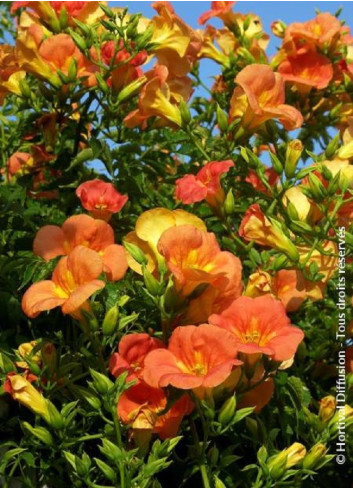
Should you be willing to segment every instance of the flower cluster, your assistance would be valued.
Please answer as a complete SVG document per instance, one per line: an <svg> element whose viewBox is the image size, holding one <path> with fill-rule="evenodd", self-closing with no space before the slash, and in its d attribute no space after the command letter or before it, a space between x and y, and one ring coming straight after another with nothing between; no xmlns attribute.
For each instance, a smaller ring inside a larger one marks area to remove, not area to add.
<svg viewBox="0 0 353 489"><path fill-rule="evenodd" d="M336 483L331 459L335 440L346 429L347 458L352 455L353 399L353 326L352 291L353 261L353 37L339 13L320 12L306 22L272 22L271 31L279 39L276 54L270 58L267 48L270 38L257 15L237 12L236 2L214 1L199 18L197 28L187 25L171 2L155 1L151 19L106 2L23 1L0 4L0 113L1 127L0 200L5 205L0 234L0 317L4 327L0 334L0 417L4 419L5 453L0 462L0 482L7 486L137 487L190 486L219 487L281 487ZM209 86L200 69L205 59L213 61L214 76ZM339 485L352 481L352 468L348 468ZM345 399L335 396L345 384Z"/></svg>

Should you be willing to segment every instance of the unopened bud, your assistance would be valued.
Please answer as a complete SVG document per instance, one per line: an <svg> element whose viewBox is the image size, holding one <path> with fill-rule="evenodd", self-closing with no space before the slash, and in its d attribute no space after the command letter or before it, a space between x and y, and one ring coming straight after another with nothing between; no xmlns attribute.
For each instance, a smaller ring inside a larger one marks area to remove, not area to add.
<svg viewBox="0 0 353 489"><path fill-rule="evenodd" d="M330 395L321 399L320 403L319 412L319 416L321 420L325 423L326 423L334 416L336 408L336 401L334 396Z"/></svg>
<svg viewBox="0 0 353 489"><path fill-rule="evenodd" d="M46 428L42 427L32 427L28 422L24 421L22 424L23 428L24 428L35 437L41 441L46 445L49 446L53 446L54 442L54 441L50 433Z"/></svg>
<svg viewBox="0 0 353 489"><path fill-rule="evenodd" d="M145 76L140 76L140 77L133 81L122 89L119 93L117 97L117 101L120 103L125 101L129 99L135 95L140 89L143 84L148 80Z"/></svg>
<svg viewBox="0 0 353 489"><path fill-rule="evenodd" d="M286 151L285 170L285 174L287 178L291 178L294 176L297 165L303 151L303 145L301 141L297 139L293 139L288 145Z"/></svg>
<svg viewBox="0 0 353 489"><path fill-rule="evenodd" d="M141 265L147 265L147 259L145 255L141 249L137 246L125 240L124 242L123 240L123 245L126 250L137 263Z"/></svg>
<svg viewBox="0 0 353 489"><path fill-rule="evenodd" d="M158 280L156 279L146 267L144 267L143 273L144 281L146 288L151 295L153 296L157 296L161 295L162 289L162 287Z"/></svg>
<svg viewBox="0 0 353 489"><path fill-rule="evenodd" d="M230 189L227 194L223 206L224 204L224 210L226 215L231 215L234 213L235 207L235 201L232 189Z"/></svg>
<svg viewBox="0 0 353 489"><path fill-rule="evenodd" d="M222 110L218 104L217 105L216 110L217 122L219 129L223 132L227 132L228 130L228 118L224 111Z"/></svg>
<svg viewBox="0 0 353 489"><path fill-rule="evenodd" d="M179 106L181 117L183 127L187 127L190 122L192 118L191 115L189 108L187 104L184 100L181 100Z"/></svg>
<svg viewBox="0 0 353 489"><path fill-rule="evenodd" d="M119 310L117 305L115 305L108 310L104 318L102 326L103 335L108 336L112 335L115 332L117 325L119 314Z"/></svg>
<svg viewBox="0 0 353 489"><path fill-rule="evenodd" d="M275 172L279 175L281 175L283 172L283 166L279 159L276 155L271 152L269 153L273 168Z"/></svg>
<svg viewBox="0 0 353 489"><path fill-rule="evenodd" d="M325 151L325 157L329 159L333 157L337 150L339 145L340 139L340 137L339 132L329 143Z"/></svg>
<svg viewBox="0 0 353 489"><path fill-rule="evenodd" d="M325 445L321 443L317 443L317 444L313 446L309 452L308 452L303 461L303 468L306 469L311 470L315 470L315 469L325 456L327 452L327 449Z"/></svg>
<svg viewBox="0 0 353 489"><path fill-rule="evenodd" d="M23 78L24 79L20 80L19 85L22 96L26 98L30 98L31 94L31 90L26 80Z"/></svg>
<svg viewBox="0 0 353 489"><path fill-rule="evenodd" d="M232 396L226 400L223 404L220 410L218 418L219 422L223 425L227 425L232 419L234 415L236 407L236 400L235 396Z"/></svg>
<svg viewBox="0 0 353 489"><path fill-rule="evenodd" d="M277 37L282 38L284 37L285 31L287 26L286 25L283 21L279 20L272 22L271 27L272 33Z"/></svg>
<svg viewBox="0 0 353 489"><path fill-rule="evenodd" d="M319 179L315 174L311 173L310 173L308 177L309 185L311 193L316 202L320 202L326 197L327 193L326 189L325 188Z"/></svg>
<svg viewBox="0 0 353 489"><path fill-rule="evenodd" d="M58 430L62 429L64 425L64 421L62 416L59 412L54 405L54 404L49 401L47 401L48 405L48 414L47 421L49 425Z"/></svg>
<svg viewBox="0 0 353 489"><path fill-rule="evenodd" d="M92 369L90 369L90 373L93 379L93 385L97 391L99 393L103 395L113 390L114 387L114 383L106 376Z"/></svg>
<svg viewBox="0 0 353 489"><path fill-rule="evenodd" d="M87 48L87 44L84 38L72 30L70 28L70 35L77 46L81 51L85 51Z"/></svg>

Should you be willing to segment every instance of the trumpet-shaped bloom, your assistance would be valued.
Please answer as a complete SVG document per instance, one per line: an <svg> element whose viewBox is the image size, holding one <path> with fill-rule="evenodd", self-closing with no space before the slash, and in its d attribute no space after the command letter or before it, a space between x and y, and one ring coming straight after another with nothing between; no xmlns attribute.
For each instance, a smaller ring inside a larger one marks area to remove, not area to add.
<svg viewBox="0 0 353 489"><path fill-rule="evenodd" d="M220 327L232 333L235 337L238 350L248 354L261 353L269 356L276 361L281 362L289 359L294 356L299 344L304 339L304 334L301 329L292 326L289 319L286 314L283 304L270 296L270 294L259 298L241 297L235 300L228 309L224 310L220 315L212 315L209 319L210 324Z"/></svg>
<svg viewBox="0 0 353 489"><path fill-rule="evenodd" d="M216 287L221 288L227 280L226 276L230 266L236 268L239 277L237 293L240 294L241 288L240 278L241 272L241 268L240 261L230 253L221 251L218 243L214 234L202 231L192 226L185 225L165 231L161 237L158 244L158 250L165 259L168 268L173 274L177 290L184 296L188 296L194 291L196 287L202 284L210 284Z"/></svg>
<svg viewBox="0 0 353 489"><path fill-rule="evenodd" d="M16 42L19 64L21 68L39 77L58 85L62 83L56 72L60 71L67 77L74 60L76 73L75 78L82 78L85 83L91 86L95 84L95 78L94 73L97 68L87 60L76 45L70 35L63 33L44 38L44 33L42 28L38 24L33 24L27 29L20 31Z"/></svg>
<svg viewBox="0 0 353 489"><path fill-rule="evenodd" d="M233 15L232 10L233 7L236 2L234 1L211 1L211 9L205 12L199 17L198 22L200 25L204 24L212 18L214 17L218 17L226 23L231 19Z"/></svg>
<svg viewBox="0 0 353 489"><path fill-rule="evenodd" d="M86 302L90 296L105 286L105 282L97 279L103 271L103 263L99 254L94 251L82 246L78 246L66 257L61 258L54 270L51 280L46 280L35 283L25 292L22 301L22 308L26 315L32 318L36 317L40 312L50 310L56 307L61 306L63 313L72 315L75 317L80 317L80 309L87 308Z"/></svg>
<svg viewBox="0 0 353 489"><path fill-rule="evenodd" d="M284 47L288 50L294 50L297 48L302 48L304 43L314 48L316 47L321 48L334 46L339 39L342 32L342 26L338 18L329 13L320 13L315 18L303 23L292 23L286 28L284 42Z"/></svg>
<svg viewBox="0 0 353 489"><path fill-rule="evenodd" d="M295 260L298 258L298 252L288 236L284 234L279 224L272 220L272 223L263 213L258 204L253 204L248 208L240 225L239 230L239 235L247 241L254 241L260 245L272 247L285 253Z"/></svg>
<svg viewBox="0 0 353 489"><path fill-rule="evenodd" d="M273 276L264 271L258 271L249 276L249 280L244 295L252 298L270 294L281 301L285 307L286 311L291 312L298 310L307 297L306 282L302 273L298 270L293 269L289 270L284 269L279 271Z"/></svg>
<svg viewBox="0 0 353 489"><path fill-rule="evenodd" d="M119 344L118 353L114 353L110 359L109 364L110 371L116 378L124 372L128 372L127 380L129 381L143 378L144 361L147 354L151 351L158 348L163 348L164 346L163 342L144 333L133 333L123 337Z"/></svg>
<svg viewBox="0 0 353 489"><path fill-rule="evenodd" d="M318 89L325 89L333 78L333 68L330 60L325 56L310 50L299 50L295 56L289 56L278 66L278 71L286 82L294 83L300 91L306 91L312 87Z"/></svg>
<svg viewBox="0 0 353 489"><path fill-rule="evenodd" d="M153 28L153 35L151 40L154 45L153 51L158 60L158 64L167 67L170 77L185 77L190 71L197 59L198 53L201 47L201 36L189 26L175 13L173 8L169 2L157 2L152 5L159 15L152 19L151 24Z"/></svg>
<svg viewBox="0 0 353 489"><path fill-rule="evenodd" d="M196 216L192 214L180 209L172 211L164 208L155 208L142 213L136 221L135 231L131 232L125 237L125 241L133 244L139 247L144 253L148 261L148 268L152 273L158 268L158 262L162 258L157 249L158 242L163 232L172 227L189 224L201 230L206 231L206 226L203 221ZM141 266L128 254L128 263L131 268L138 273L142 274Z"/></svg>
<svg viewBox="0 0 353 489"><path fill-rule="evenodd" d="M223 203L225 197L224 192L220 184L221 175L228 172L230 168L234 166L234 163L230 160L225 160L227 161L211 162L207 163L196 175L188 174L176 181L176 198L180 200L185 204L190 204L204 200L212 207L219 207L219 205Z"/></svg>
<svg viewBox="0 0 353 489"><path fill-rule="evenodd" d="M154 433L158 434L161 439L175 437L184 416L190 414L193 408L193 405L188 396L184 395L164 414L160 414L166 409L167 403L167 399L163 390L154 388L142 382L126 390L120 397L118 403L118 416L124 424L131 425L133 430L134 436L138 441L141 436L140 433L144 433L147 439Z"/></svg>
<svg viewBox="0 0 353 489"><path fill-rule="evenodd" d="M103 10L100 9L99 2L93 1L15 1L17 2L12 2L11 13L15 13L20 8L27 7L32 10L38 15L40 19L50 23L50 21L55 19L60 16L61 11L64 10L67 15L67 21L69 25L75 25L72 19L75 18L86 24L91 25L98 21L104 14Z"/></svg>
<svg viewBox="0 0 353 489"><path fill-rule="evenodd" d="M43 417L44 419L49 420L50 418L48 407L48 402L38 390L24 376L17 374L8 374L5 386L5 390L12 398L31 410L33 412Z"/></svg>
<svg viewBox="0 0 353 489"><path fill-rule="evenodd" d="M230 334L222 335L216 327L204 324L199 326L184 326L176 328L173 332L169 342L168 349L158 349L149 353L145 359L144 378L149 385L162 388L171 385L181 389L212 388L221 384L230 374L234 366L243 363L236 359L237 350L235 338Z"/></svg>
<svg viewBox="0 0 353 489"><path fill-rule="evenodd" d="M253 64L246 67L236 76L235 81L239 86L235 88L231 99L230 114L230 119L233 120L238 117L242 117L242 125L246 131L252 131L268 120L273 119L278 119L285 129L290 130L299 128L303 122L303 118L300 112L292 106L285 104L285 84L283 79L280 74L273 72L270 66L261 64Z"/></svg>
<svg viewBox="0 0 353 489"><path fill-rule="evenodd" d="M17 95L21 95L20 83L22 79L24 79L26 74L25 71L21 70L20 69L14 47L5 44L0 46L0 103L3 99L8 93L12 93Z"/></svg>
<svg viewBox="0 0 353 489"><path fill-rule="evenodd" d="M108 221L113 213L119 212L127 202L128 196L120 194L115 188L113 184L96 179L82 183L76 190L76 194L78 198L80 198L82 206L91 213L94 218L101 219Z"/></svg>
<svg viewBox="0 0 353 489"><path fill-rule="evenodd" d="M181 126L181 115L179 105L182 100L187 101L191 95L192 91L190 78L183 77L168 79L169 73L167 66L157 65L150 71L146 73L147 81L140 93L138 104L138 109L130 113L124 120L127 127L135 127L139 125L143 128L147 128L147 120L151 117L158 117L163 125Z"/></svg>
<svg viewBox="0 0 353 489"><path fill-rule="evenodd" d="M116 281L124 277L128 266L124 248L120 245L115 244L114 232L110 225L101 220L95 219L87 215L82 214L68 218L61 227L52 225L48 225L41 228L36 235L33 246L34 253L47 261L60 255L66 255L72 251L78 245L84 246L97 252L103 260L104 270L109 280Z"/></svg>

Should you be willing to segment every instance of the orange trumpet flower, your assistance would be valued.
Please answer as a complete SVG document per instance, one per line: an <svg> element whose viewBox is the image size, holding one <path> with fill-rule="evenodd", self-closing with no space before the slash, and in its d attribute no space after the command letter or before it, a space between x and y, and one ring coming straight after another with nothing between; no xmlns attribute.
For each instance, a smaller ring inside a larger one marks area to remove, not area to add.
<svg viewBox="0 0 353 489"><path fill-rule="evenodd" d="M167 403L167 399L162 389L153 388L142 382L126 390L119 399L117 410L119 417L124 424L132 425L133 434L137 444L143 444L149 441L153 433L158 434L161 439L175 437L184 416L191 413L193 409L193 404L187 395L182 396L165 414L159 414L165 410Z"/></svg>
<svg viewBox="0 0 353 489"><path fill-rule="evenodd" d="M280 362L288 360L294 356L299 344L304 339L304 334L301 329L292 326L289 319L286 314L283 304L267 294L266 296L254 298L246 297L241 297L235 300L228 308L218 315L214 314L209 319L210 324L220 327L232 333L236 339L236 344L239 351L249 354L260 353L270 356L276 361Z"/></svg>
<svg viewBox="0 0 353 489"><path fill-rule="evenodd" d="M234 166L233 161L229 160L224 161L213 161L206 164L196 175L188 174L184 176L176 181L176 198L186 204L190 204L204 200L212 207L217 208L224 202L225 197L224 192L220 184L221 175L228 172L230 168Z"/></svg>
<svg viewBox="0 0 353 489"><path fill-rule="evenodd" d="M103 262L98 253L83 246L77 246L68 256L61 258L54 270L51 280L46 280L35 283L25 292L22 301L22 308L25 314L32 318L36 317L40 312L50 310L61 305L62 313L71 315L79 319L81 309L88 309L87 299L93 294L105 286L105 282L97 279L103 271Z"/></svg>
<svg viewBox="0 0 353 489"><path fill-rule="evenodd" d="M233 368L243 362L236 359L237 354L236 339L230 333L220 334L219 329L210 325L204 324L199 326L184 326L176 328L170 338L168 349L158 349L149 353L145 359L144 379L150 386L163 388L171 385L180 389L212 388L218 386L230 375Z"/></svg>
<svg viewBox="0 0 353 489"><path fill-rule="evenodd" d="M286 82L290 82L296 85L300 91L304 92L308 91L312 87L319 89L325 89L333 78L333 68L331 62L327 57L315 52L311 50L304 50L302 49L297 52L295 56L289 56L278 66L278 71Z"/></svg>
<svg viewBox="0 0 353 489"><path fill-rule="evenodd" d="M234 292L240 295L241 289L241 265L239 259L230 253L221 250L214 234L199 230L193 226L187 225L167 229L162 235L158 243L158 250L165 259L168 269L173 273L175 286L178 293L185 297L189 296L200 284L210 284L220 289L228 284L228 280L227 275L230 268L237 273L238 281L236 289Z"/></svg>
<svg viewBox="0 0 353 489"><path fill-rule="evenodd" d="M113 184L102 181L103 180L95 179L82 183L76 190L76 194L78 198L80 198L82 206L89 211L94 218L101 219L108 222L113 213L120 212L128 200L128 196L120 194L115 188Z"/></svg>
<svg viewBox="0 0 353 489"><path fill-rule="evenodd" d="M273 72L270 66L262 64L253 64L245 67L236 77L235 81L239 86L235 88L231 99L230 114L230 120L242 117L242 125L246 131L251 132L268 120L273 119L278 119L285 129L290 130L299 128L303 122L303 118L300 112L295 108L289 105L285 104L285 85L284 80L280 74Z"/></svg>
<svg viewBox="0 0 353 489"><path fill-rule="evenodd" d="M158 348L163 348L165 347L164 343L156 338L151 337L145 333L136 333L132 334L129 334L123 337L119 344L118 353L114 353L110 359L109 364L109 370L116 378L124 372L128 372L127 381L135 380L143 378L144 361L146 356L149 352Z"/></svg>
<svg viewBox="0 0 353 489"><path fill-rule="evenodd" d="M101 257L103 261L104 270L109 280L116 281L123 278L127 270L128 265L124 248L120 245L115 244L114 232L110 225L101 220L95 219L87 215L82 214L68 218L61 227L53 225L46 225L39 230L35 238L33 246L34 253L47 261L60 255L66 255L72 251L76 246L81 245L91 249L98 253Z"/></svg>

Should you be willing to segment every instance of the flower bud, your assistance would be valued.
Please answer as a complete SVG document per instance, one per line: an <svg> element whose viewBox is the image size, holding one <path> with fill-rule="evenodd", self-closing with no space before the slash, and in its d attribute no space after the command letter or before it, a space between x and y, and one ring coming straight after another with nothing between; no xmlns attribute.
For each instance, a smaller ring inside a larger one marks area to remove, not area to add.
<svg viewBox="0 0 353 489"><path fill-rule="evenodd" d="M248 64L252 64L257 62L256 61L254 57L248 49L247 49L243 46L242 46L237 49L237 55L245 59Z"/></svg>
<svg viewBox="0 0 353 489"><path fill-rule="evenodd" d="M42 346L41 351L41 356L43 360L44 365L47 366L48 370L51 375L55 372L56 368L57 360L57 352L55 347L53 343L46 343Z"/></svg>
<svg viewBox="0 0 353 489"><path fill-rule="evenodd" d="M119 93L117 97L117 101L120 103L125 101L129 99L137 93L141 87L147 80L148 79L144 76L140 76L140 77L130 83L122 89Z"/></svg>
<svg viewBox="0 0 353 489"><path fill-rule="evenodd" d="M124 242L123 240L123 245L126 250L137 263L141 265L147 265L147 259L145 255L141 249L137 246L125 240Z"/></svg>
<svg viewBox="0 0 353 489"><path fill-rule="evenodd" d="M106 96L110 91L108 85L101 74L97 72L95 75L95 77L99 88Z"/></svg>
<svg viewBox="0 0 353 489"><path fill-rule="evenodd" d="M338 133L329 143L326 148L325 153L326 158L330 159L331 158L334 156L338 148L340 140L340 134Z"/></svg>
<svg viewBox="0 0 353 489"><path fill-rule="evenodd" d="M304 458L306 454L306 448L301 444L297 442L296 442L282 452L286 454L287 455L286 468L291 468L291 467L299 464Z"/></svg>
<svg viewBox="0 0 353 489"><path fill-rule="evenodd" d="M275 172L279 175L281 175L283 172L283 166L282 164L276 155L271 152L269 153L273 168Z"/></svg>
<svg viewBox="0 0 353 489"><path fill-rule="evenodd" d="M297 165L303 151L303 145L301 141L297 139L293 139L287 146L286 152L285 167L285 174L287 178L291 178L294 176Z"/></svg>
<svg viewBox="0 0 353 489"><path fill-rule="evenodd" d="M153 296L157 296L161 295L162 290L163 292L162 286L159 282L151 273L146 267L144 267L143 272L144 281L146 288L151 295Z"/></svg>
<svg viewBox="0 0 353 489"><path fill-rule="evenodd" d="M140 35L136 41L136 46L139 51L146 47L147 45L151 40L154 32L154 28L151 26L150 26Z"/></svg>
<svg viewBox="0 0 353 489"><path fill-rule="evenodd" d="M99 393L103 395L113 390L114 386L114 383L106 376L92 369L90 369L90 373L93 379L93 385L97 391Z"/></svg>
<svg viewBox="0 0 353 489"><path fill-rule="evenodd" d="M101 460L97 458L94 458L95 461L102 472L106 478L112 482L114 482L116 478L116 473L114 469L107 464Z"/></svg>
<svg viewBox="0 0 353 489"><path fill-rule="evenodd" d="M64 426L64 421L62 416L59 412L54 405L54 404L49 401L47 401L48 407L48 416L47 421L49 425L58 430L62 429Z"/></svg>
<svg viewBox="0 0 353 489"><path fill-rule="evenodd" d="M77 46L81 51L85 51L87 49L87 45L85 39L78 34L72 30L70 28L70 35Z"/></svg>
<svg viewBox="0 0 353 489"><path fill-rule="evenodd" d="M218 104L217 105L216 110L217 122L219 129L223 132L227 132L228 130L228 118L224 111L222 110Z"/></svg>
<svg viewBox="0 0 353 489"><path fill-rule="evenodd" d="M184 127L188 126L192 118L191 115L189 108L186 102L183 99L180 101L179 108L181 116L182 126Z"/></svg>
<svg viewBox="0 0 353 489"><path fill-rule="evenodd" d="M326 196L327 192L325 188L317 176L312 173L311 172L308 176L309 185L311 193L316 202L321 202Z"/></svg>
<svg viewBox="0 0 353 489"><path fill-rule="evenodd" d="M306 469L310 470L314 470L321 461L326 454L327 453L327 449L325 445L321 443L317 443L317 444L313 446L309 452L308 452L303 461L303 468Z"/></svg>
<svg viewBox="0 0 353 489"><path fill-rule="evenodd" d="M287 26L286 25L283 21L279 20L276 20L278 21L274 21L271 25L271 28L272 32L275 36L280 38L284 38L285 32Z"/></svg>
<svg viewBox="0 0 353 489"><path fill-rule="evenodd" d="M102 326L103 335L108 336L112 335L115 332L117 325L119 314L119 309L117 305L115 305L108 310L104 318Z"/></svg>
<svg viewBox="0 0 353 489"><path fill-rule="evenodd" d="M0 355L0 371L3 373L7 374L15 370L15 366L8 356L1 352Z"/></svg>
<svg viewBox="0 0 353 489"><path fill-rule="evenodd" d="M319 416L321 420L325 423L326 423L334 416L336 408L336 401L334 397L334 396L329 395L321 399L320 403L319 412Z"/></svg>
<svg viewBox="0 0 353 489"><path fill-rule="evenodd" d="M99 411L101 407L101 402L97 395L93 391L82 386L74 385L73 385L69 388L80 398L81 398L87 402L94 410Z"/></svg>
<svg viewBox="0 0 353 489"><path fill-rule="evenodd" d="M270 458L267 465L269 470L270 475L273 480L277 480L281 478L285 473L286 469L287 455L283 452L281 452L276 455L275 456Z"/></svg>
<svg viewBox="0 0 353 489"><path fill-rule="evenodd" d="M50 433L46 428L42 427L33 427L27 422L25 421L21 423L23 428L24 428L29 432L35 437L41 441L46 445L48 446L52 446L54 445L54 441Z"/></svg>
<svg viewBox="0 0 353 489"><path fill-rule="evenodd" d="M235 207L235 201L232 189L230 189L227 194L223 205L224 207L224 211L226 215L231 215L234 213Z"/></svg>
<svg viewBox="0 0 353 489"><path fill-rule="evenodd" d="M20 91L23 97L28 98L30 98L31 94L31 90L26 80L25 79L21 79L23 80L20 80L19 85Z"/></svg>
<svg viewBox="0 0 353 489"><path fill-rule="evenodd" d="M289 447L276 455L269 460L268 467L270 470L270 474L272 478L276 480L283 476L286 470L294 466L299 464L304 458L306 454L306 449L301 443L295 442Z"/></svg>
<svg viewBox="0 0 353 489"><path fill-rule="evenodd" d="M219 458L219 451L216 446L212 446L208 453L208 457L211 465L216 466L218 466L217 465Z"/></svg>
<svg viewBox="0 0 353 489"><path fill-rule="evenodd" d="M226 400L223 404L220 410L218 418L219 422L223 425L227 425L232 419L235 413L236 407L236 396L232 396Z"/></svg>

